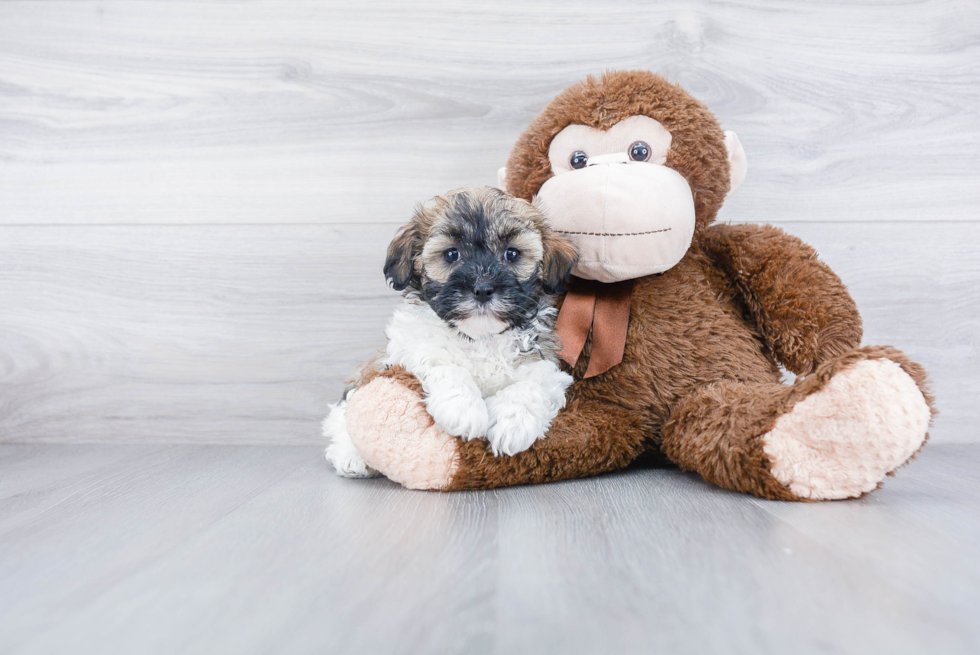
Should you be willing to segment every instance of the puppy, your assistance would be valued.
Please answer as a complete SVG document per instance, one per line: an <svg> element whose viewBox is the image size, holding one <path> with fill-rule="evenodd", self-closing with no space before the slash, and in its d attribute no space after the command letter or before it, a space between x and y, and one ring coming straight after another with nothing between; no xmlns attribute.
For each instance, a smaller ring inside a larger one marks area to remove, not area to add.
<svg viewBox="0 0 980 655"><path fill-rule="evenodd" d="M418 207L412 221L400 229L389 248L384 273L391 287L404 292L405 303L395 311L386 329L387 346L354 375L342 401L333 406L322 428L330 442L325 455L340 476L367 477L376 474L360 457L346 430L345 410L350 397L376 372L398 365L413 373L422 384L428 413L447 433L467 440L485 437L495 455L513 455L526 449L545 434L557 412L565 405L565 391L573 379L558 368L558 342L553 330L556 313L552 296L563 293L577 256L572 246L545 225L543 216L533 205L491 187L458 189Z"/></svg>

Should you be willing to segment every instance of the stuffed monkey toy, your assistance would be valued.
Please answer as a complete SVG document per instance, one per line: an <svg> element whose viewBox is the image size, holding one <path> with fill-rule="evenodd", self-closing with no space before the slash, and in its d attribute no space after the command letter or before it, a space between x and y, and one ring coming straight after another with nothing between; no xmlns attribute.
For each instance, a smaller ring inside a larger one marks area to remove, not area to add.
<svg viewBox="0 0 980 655"><path fill-rule="evenodd" d="M494 457L484 440L464 441L446 434L425 414L419 381L401 369L372 372L347 408L348 431L369 466L409 488L443 490L483 489L591 476L625 467L642 455L654 453L718 486L768 499L809 500L853 498L870 492L922 447L934 411L923 368L890 346L861 347L861 318L841 279L802 241L771 225L711 225L725 198L745 177L745 156L734 133L724 133L709 110L682 89L647 71L610 72L568 87L531 122L514 147L499 183L509 193L538 204L554 229L572 241L581 255L557 319L563 358L575 380L547 436L517 455ZM798 376L793 384L781 383L781 365Z"/></svg>

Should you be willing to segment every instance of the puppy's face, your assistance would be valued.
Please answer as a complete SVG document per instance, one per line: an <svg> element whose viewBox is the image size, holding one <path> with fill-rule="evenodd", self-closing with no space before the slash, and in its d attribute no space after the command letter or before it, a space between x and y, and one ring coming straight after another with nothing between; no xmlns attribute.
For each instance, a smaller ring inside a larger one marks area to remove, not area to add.
<svg viewBox="0 0 980 655"><path fill-rule="evenodd" d="M401 229L390 245L384 271L390 285L397 290L413 289L444 320L472 338L498 333L512 327L524 327L537 315L542 295L563 293L571 270L577 258L572 246L545 226L543 217L530 203L510 196L497 189L484 187L457 190L436 198L428 205L419 207L412 221Z"/></svg>

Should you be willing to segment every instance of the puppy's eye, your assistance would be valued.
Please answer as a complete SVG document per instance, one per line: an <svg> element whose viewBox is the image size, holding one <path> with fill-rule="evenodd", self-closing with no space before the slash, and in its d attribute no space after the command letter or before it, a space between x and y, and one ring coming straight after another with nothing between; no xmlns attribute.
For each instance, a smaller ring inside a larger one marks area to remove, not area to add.
<svg viewBox="0 0 980 655"><path fill-rule="evenodd" d="M520 251L514 248L509 248L505 251L504 256L506 261L512 263L516 262L520 256Z"/></svg>
<svg viewBox="0 0 980 655"><path fill-rule="evenodd" d="M458 261L460 257L460 254L458 250L454 248L449 248L444 253L444 258L447 263L454 263Z"/></svg>
<svg viewBox="0 0 980 655"><path fill-rule="evenodd" d="M585 167L588 161L588 157L585 152L580 151L576 151L570 156L569 163L572 169L580 169Z"/></svg>
<svg viewBox="0 0 980 655"><path fill-rule="evenodd" d="M651 151L649 145L642 141L637 141L630 146L629 155L631 159L635 161L644 162L649 160Z"/></svg>

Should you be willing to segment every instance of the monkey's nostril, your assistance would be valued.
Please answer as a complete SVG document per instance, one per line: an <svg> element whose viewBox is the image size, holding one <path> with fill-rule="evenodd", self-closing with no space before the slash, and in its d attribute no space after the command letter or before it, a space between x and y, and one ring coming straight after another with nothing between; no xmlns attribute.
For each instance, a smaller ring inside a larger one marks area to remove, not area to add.
<svg viewBox="0 0 980 655"><path fill-rule="evenodd" d="M473 292L476 299L482 302L488 301L494 292L494 286L490 283L480 282L474 285Z"/></svg>

